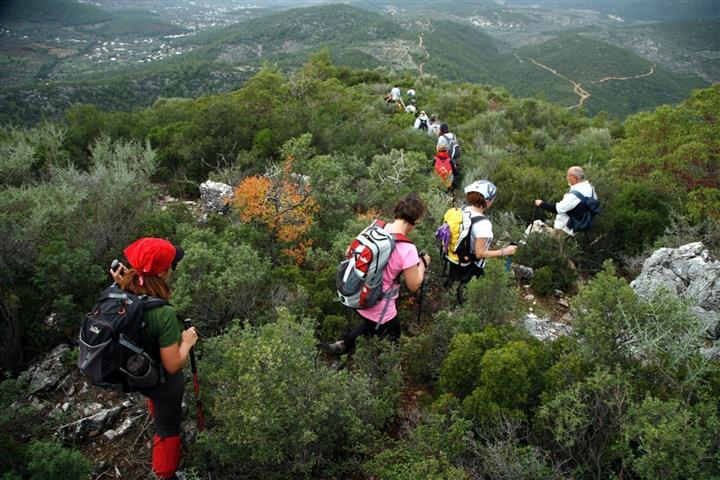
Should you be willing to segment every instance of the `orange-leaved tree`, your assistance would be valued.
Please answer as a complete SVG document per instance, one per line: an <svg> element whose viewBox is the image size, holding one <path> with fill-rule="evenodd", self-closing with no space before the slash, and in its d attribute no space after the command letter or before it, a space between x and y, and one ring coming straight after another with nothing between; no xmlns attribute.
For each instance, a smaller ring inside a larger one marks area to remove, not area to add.
<svg viewBox="0 0 720 480"><path fill-rule="evenodd" d="M282 167L263 176L248 177L242 180L235 189L235 197L233 205L238 212L242 222L247 223L254 222L266 228L270 245L269 251L274 265L281 263L278 252L299 264L303 262L308 248L312 245L312 240L306 237L314 219L313 215L318 211L318 206L311 193L311 187L308 177L292 172L294 157L288 156Z"/></svg>

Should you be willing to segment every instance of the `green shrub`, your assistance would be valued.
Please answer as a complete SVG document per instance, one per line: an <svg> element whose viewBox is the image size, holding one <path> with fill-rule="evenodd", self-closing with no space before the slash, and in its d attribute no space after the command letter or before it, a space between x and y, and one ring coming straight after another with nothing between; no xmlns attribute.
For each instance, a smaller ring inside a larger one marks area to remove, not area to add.
<svg viewBox="0 0 720 480"><path fill-rule="evenodd" d="M624 440L630 449L634 447L635 453L630 456L630 464L640 479L652 479L661 478L670 480L712 478L720 473L717 457L720 452L720 445L717 438L717 432L720 425L714 399L708 399L694 406L687 405L677 400L664 401L648 396L640 403L633 406L628 413L629 419L624 431Z"/></svg>
<svg viewBox="0 0 720 480"><path fill-rule="evenodd" d="M415 337L403 337L402 361L405 373L413 384L422 384L433 387L438 381L442 362L447 356L454 331L453 323L446 312L441 312L436 315L432 324L426 327L422 333Z"/></svg>
<svg viewBox="0 0 720 480"><path fill-rule="evenodd" d="M635 390L631 378L621 370L608 371L600 367L591 375L582 381L559 393L539 408L536 418L536 428L549 435L559 463L565 462L573 472L573 478L611 478L617 464L625 453L621 445L622 428L625 423L629 408L635 398Z"/></svg>
<svg viewBox="0 0 720 480"><path fill-rule="evenodd" d="M553 280L553 272L551 268L547 266L543 266L534 271L534 275L531 281L531 285L533 289L538 295L547 296L553 294L555 287Z"/></svg>
<svg viewBox="0 0 720 480"><path fill-rule="evenodd" d="M503 261L491 260L486 263L484 275L470 281L466 286L465 301L456 321L457 330L461 332L478 332L488 325L503 325L514 319L518 310L519 301L511 274L504 271Z"/></svg>
<svg viewBox="0 0 720 480"><path fill-rule="evenodd" d="M277 322L257 328L235 326L223 335L209 340L206 345L207 407L215 425L200 436L199 446L224 475L236 478L292 479L328 475L344 476L353 471L363 452L381 443L380 430L396 411L374 393L375 381L364 373L343 371L333 372L318 360L311 322L294 320L281 310Z"/></svg>
<svg viewBox="0 0 720 480"><path fill-rule="evenodd" d="M539 342L514 341L497 347L488 349L483 355L479 365L480 376L477 386L462 404L466 416L481 424L491 421L501 415L523 419L530 407L535 405L542 388L542 373L547 366L548 356Z"/></svg>
<svg viewBox="0 0 720 480"><path fill-rule="evenodd" d="M186 225L180 228L178 234L186 254L184 260L178 264L174 286L173 301L181 315L194 318L199 326L206 328L208 332L216 331L235 319L244 319L252 314L253 321L260 322L269 315L258 315L259 306L268 304L271 293L267 279L270 267L269 262L250 246L245 243L240 229L227 227L220 235L207 229L194 229Z"/></svg>
<svg viewBox="0 0 720 480"><path fill-rule="evenodd" d="M92 463L81 452L63 447L57 443L44 441L38 441L28 445L27 454L29 461L27 467L29 480L44 480L48 479L67 480L77 480L90 477L93 469Z"/></svg>
<svg viewBox="0 0 720 480"><path fill-rule="evenodd" d="M470 478L458 465L462 457L470 448L472 435L470 431L471 423L457 416L421 415L414 421L405 423L405 436L392 447L381 452L363 466L367 474L379 479L390 480L462 480Z"/></svg>
<svg viewBox="0 0 720 480"><path fill-rule="evenodd" d="M571 239L564 239L549 235L535 233L527 236L525 245L519 247L514 259L516 263L532 267L538 275L538 271L546 267L545 271L540 273L541 279L535 282L544 293L551 289L547 294L551 293L555 289L566 291L571 289L577 277L576 271L572 268L571 261L576 260L579 255L576 243ZM551 274L550 283L548 286L547 269Z"/></svg>

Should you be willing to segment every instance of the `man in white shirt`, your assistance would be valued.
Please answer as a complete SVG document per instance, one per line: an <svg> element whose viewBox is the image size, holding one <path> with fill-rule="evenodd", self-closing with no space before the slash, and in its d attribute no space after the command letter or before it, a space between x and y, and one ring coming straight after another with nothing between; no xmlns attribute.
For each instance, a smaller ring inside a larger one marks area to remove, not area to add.
<svg viewBox="0 0 720 480"><path fill-rule="evenodd" d="M438 137L440 134L440 124L437 120L435 115L434 114L430 116L428 123L428 129L427 133L432 136Z"/></svg>
<svg viewBox="0 0 720 480"><path fill-rule="evenodd" d="M579 197L571 192L576 191L585 197L590 198L597 199L594 187L586 180L584 170L578 166L571 166L567 172L566 177L570 190L566 193L561 201L555 204L546 202L541 199L535 199L536 206L556 214L554 225L554 229L558 232L563 231L566 235L574 236L575 232L567 226L570 216L576 217L579 209L584 208Z"/></svg>
<svg viewBox="0 0 720 480"><path fill-rule="evenodd" d="M427 131L428 127L428 122L429 120L425 112L426 111L421 111L414 123L413 129L417 129Z"/></svg>

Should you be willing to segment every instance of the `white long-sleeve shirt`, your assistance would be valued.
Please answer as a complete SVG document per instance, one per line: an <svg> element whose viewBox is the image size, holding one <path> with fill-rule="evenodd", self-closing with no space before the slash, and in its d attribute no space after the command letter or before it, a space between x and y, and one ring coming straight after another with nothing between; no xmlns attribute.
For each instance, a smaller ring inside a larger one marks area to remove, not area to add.
<svg viewBox="0 0 720 480"><path fill-rule="evenodd" d="M555 205L557 212L554 224L554 228L563 230L565 232L570 235L574 235L574 231L567 226L569 218L568 213L580 204L580 198L571 193L574 189L588 198L597 198L595 191L591 184L587 181L583 181L571 186L569 191L564 196L562 200Z"/></svg>

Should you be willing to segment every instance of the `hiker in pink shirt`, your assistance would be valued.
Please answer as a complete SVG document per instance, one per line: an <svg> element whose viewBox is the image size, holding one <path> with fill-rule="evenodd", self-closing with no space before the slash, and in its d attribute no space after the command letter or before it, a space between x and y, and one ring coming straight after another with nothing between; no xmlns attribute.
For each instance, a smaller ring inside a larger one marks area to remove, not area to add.
<svg viewBox="0 0 720 480"><path fill-rule="evenodd" d="M356 339L360 335L372 336L377 335L398 341L401 334L400 322L397 313L396 299L399 295L401 274L404 278L405 284L410 291L418 291L423 281L426 269L430 262L429 255L419 256L416 246L412 243L405 241L397 241L383 273L383 292L395 291L372 307L365 309L356 310L362 320L360 324L349 331L341 340L329 345L330 351L340 353L354 348ZM386 231L404 236L410 233L425 213L426 207L423 201L415 194L411 193L397 203L394 209L394 220L385 226Z"/></svg>

